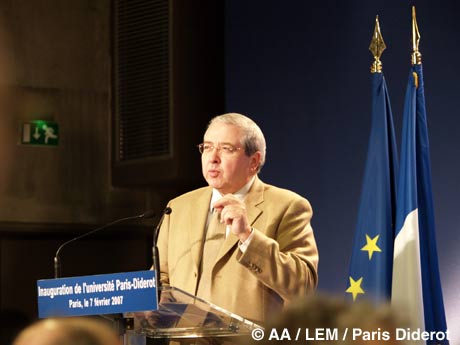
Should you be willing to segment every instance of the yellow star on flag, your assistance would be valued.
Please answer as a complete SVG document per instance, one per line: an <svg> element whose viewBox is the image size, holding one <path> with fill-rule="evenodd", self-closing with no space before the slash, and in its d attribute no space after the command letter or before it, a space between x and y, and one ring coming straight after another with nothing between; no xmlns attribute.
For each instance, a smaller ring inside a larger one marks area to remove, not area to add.
<svg viewBox="0 0 460 345"><path fill-rule="evenodd" d="M374 252L381 252L382 250L377 246L377 242L379 238L379 235L378 235L371 239L366 233L366 242L367 242L365 246L361 248L362 251L366 251L368 252L369 260L371 260Z"/></svg>
<svg viewBox="0 0 460 345"><path fill-rule="evenodd" d="M346 291L347 293L351 293L353 297L353 301L355 301L358 295L359 294L363 294L365 293L363 289L362 290L361 285L363 278L364 277L359 278L356 282L350 275L349 279L350 285Z"/></svg>

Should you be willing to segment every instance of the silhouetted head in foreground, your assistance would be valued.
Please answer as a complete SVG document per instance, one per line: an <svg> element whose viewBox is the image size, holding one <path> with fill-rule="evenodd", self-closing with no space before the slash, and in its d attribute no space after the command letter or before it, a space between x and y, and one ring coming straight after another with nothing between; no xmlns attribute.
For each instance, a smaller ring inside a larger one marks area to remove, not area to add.
<svg viewBox="0 0 460 345"><path fill-rule="evenodd" d="M406 342L396 340L395 332L397 328L404 327L405 324L388 305L384 304L378 306L366 301L360 301L353 303L340 298L315 294L294 302L282 313L274 317L267 325L264 331L263 340L254 342L251 344L266 345L271 344L276 341L287 344L332 345L336 344L347 345L375 345L379 344L394 345L404 345Z"/></svg>
<svg viewBox="0 0 460 345"><path fill-rule="evenodd" d="M48 319L39 321L22 331L12 345L121 345L119 338L111 328L104 323L93 319L85 318L67 318L63 319Z"/></svg>

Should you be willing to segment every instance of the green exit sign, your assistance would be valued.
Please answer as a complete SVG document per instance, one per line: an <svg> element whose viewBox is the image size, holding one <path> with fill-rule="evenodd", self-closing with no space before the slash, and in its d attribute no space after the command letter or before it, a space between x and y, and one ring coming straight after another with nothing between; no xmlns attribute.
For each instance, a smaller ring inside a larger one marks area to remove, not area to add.
<svg viewBox="0 0 460 345"><path fill-rule="evenodd" d="M57 146L59 142L59 127L57 123L51 121L35 120L37 121L32 121L22 124L22 131L21 144L26 145L49 146Z"/></svg>

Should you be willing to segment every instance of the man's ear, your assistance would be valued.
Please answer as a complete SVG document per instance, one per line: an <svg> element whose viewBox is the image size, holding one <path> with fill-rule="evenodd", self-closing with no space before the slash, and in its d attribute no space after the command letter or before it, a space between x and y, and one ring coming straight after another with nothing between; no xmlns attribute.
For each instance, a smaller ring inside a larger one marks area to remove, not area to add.
<svg viewBox="0 0 460 345"><path fill-rule="evenodd" d="M260 164L261 158L261 153L260 151L256 151L251 157L250 167L251 171L257 172L258 168Z"/></svg>

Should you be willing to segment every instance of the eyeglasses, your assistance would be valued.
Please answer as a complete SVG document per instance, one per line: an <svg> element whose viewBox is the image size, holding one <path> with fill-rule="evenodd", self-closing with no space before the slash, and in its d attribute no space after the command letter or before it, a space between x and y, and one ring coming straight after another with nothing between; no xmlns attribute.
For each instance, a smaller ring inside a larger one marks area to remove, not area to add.
<svg viewBox="0 0 460 345"><path fill-rule="evenodd" d="M241 149L241 147L236 147L230 144L224 144L216 146L210 143L202 143L198 145L197 146L201 154L208 154L212 152L215 149L225 155L231 155L235 152Z"/></svg>

